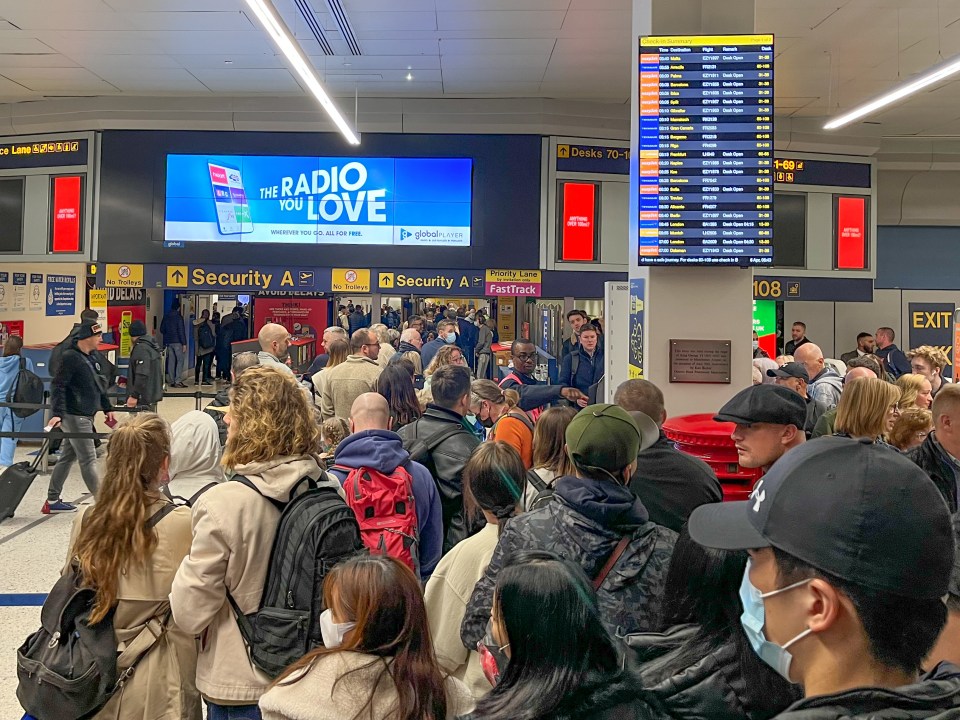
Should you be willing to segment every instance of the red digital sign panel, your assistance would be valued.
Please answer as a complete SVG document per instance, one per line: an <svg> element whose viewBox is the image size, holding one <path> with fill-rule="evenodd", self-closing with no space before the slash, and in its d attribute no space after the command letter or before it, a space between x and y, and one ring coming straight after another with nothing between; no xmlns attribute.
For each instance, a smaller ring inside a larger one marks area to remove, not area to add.
<svg viewBox="0 0 960 720"><path fill-rule="evenodd" d="M52 253L75 253L81 251L81 212L83 200L82 194L83 184L81 175L53 176L51 219Z"/></svg>
<svg viewBox="0 0 960 720"><path fill-rule="evenodd" d="M866 197L852 197L838 196L837 201L837 208L836 212L837 224L836 232L837 244L837 269L864 269L866 265L866 216L867 208Z"/></svg>
<svg viewBox="0 0 960 720"><path fill-rule="evenodd" d="M571 261L592 262L596 260L596 240L597 236L596 207L597 192L595 183L564 182L562 186L561 227L561 261Z"/></svg>

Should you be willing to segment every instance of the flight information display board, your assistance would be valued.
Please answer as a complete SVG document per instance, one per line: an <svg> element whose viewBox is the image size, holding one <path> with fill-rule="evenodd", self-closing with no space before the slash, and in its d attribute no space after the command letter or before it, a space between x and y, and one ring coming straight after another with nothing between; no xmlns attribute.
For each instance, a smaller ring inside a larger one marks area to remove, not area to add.
<svg viewBox="0 0 960 720"><path fill-rule="evenodd" d="M772 229L773 225L773 35L648 37L640 38L639 82L640 86L639 265L769 265L773 263Z"/></svg>

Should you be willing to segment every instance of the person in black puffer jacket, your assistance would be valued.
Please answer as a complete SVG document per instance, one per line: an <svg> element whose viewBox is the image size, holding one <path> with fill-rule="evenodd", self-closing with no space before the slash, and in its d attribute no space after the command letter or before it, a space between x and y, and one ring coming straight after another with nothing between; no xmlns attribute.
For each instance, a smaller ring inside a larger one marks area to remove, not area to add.
<svg viewBox="0 0 960 720"><path fill-rule="evenodd" d="M476 710L464 720L651 720L662 717L636 676L622 664L621 647L606 629L592 584L581 568L546 551L518 553L498 575L495 606L479 648L483 670L494 689L478 701Z"/></svg>
<svg viewBox="0 0 960 720"><path fill-rule="evenodd" d="M463 421L463 417L470 409L471 387L470 373L465 367L450 365L441 368L434 373L431 387L434 399L422 417L402 427L397 431L411 460L423 464L432 474L440 492L443 515L444 536L443 553L447 552L468 536L464 512L462 475L464 466L480 442Z"/></svg>
<svg viewBox="0 0 960 720"><path fill-rule="evenodd" d="M603 622L611 634L655 631L658 627L665 578L677 533L652 523L642 503L626 486L635 468L642 434L628 413L617 406L600 404L585 407L569 424L565 434L567 451L577 474L557 479L554 494L546 505L513 518L504 524L499 541L484 575L474 588L461 628L461 640L468 649L475 647L490 616L497 577L510 555L520 551L545 550L577 563L590 578L597 579L608 562L613 561L613 570L598 587L598 602Z"/></svg>
<svg viewBox="0 0 960 720"><path fill-rule="evenodd" d="M738 621L742 610L738 597L747 558L747 553L708 549L696 544L683 529L677 542L667 576L663 601L663 632L626 635L628 664L636 668L643 686L656 698L664 718L683 720L767 720L800 698L799 690L778 675L753 652Z"/></svg>
<svg viewBox="0 0 960 720"><path fill-rule="evenodd" d="M154 338L148 335L145 323L140 320L135 320L130 323L129 333L134 342L130 355L129 362L127 390L128 392L127 407L145 407L151 412L156 412L157 404L163 397L163 369L161 352Z"/></svg>

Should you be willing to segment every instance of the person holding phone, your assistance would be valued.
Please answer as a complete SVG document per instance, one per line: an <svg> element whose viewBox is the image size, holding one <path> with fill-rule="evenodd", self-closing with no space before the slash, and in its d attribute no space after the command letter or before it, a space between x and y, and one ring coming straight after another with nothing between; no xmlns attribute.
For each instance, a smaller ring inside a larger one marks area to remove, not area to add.
<svg viewBox="0 0 960 720"><path fill-rule="evenodd" d="M53 416L47 426L51 428L61 425L66 433L94 433L93 417L100 411L105 413L107 423L111 425L116 423L106 391L106 385L102 378L99 361L94 354L100 343L102 332L101 326L93 319L83 321L72 344L63 354L61 364L52 382L52 407ZM75 512L76 506L61 499L62 490L69 471L75 461L79 461L82 478L89 492L96 496L99 486L94 438L66 438L63 443L59 459L51 475L48 490L48 497L41 511L44 514Z"/></svg>

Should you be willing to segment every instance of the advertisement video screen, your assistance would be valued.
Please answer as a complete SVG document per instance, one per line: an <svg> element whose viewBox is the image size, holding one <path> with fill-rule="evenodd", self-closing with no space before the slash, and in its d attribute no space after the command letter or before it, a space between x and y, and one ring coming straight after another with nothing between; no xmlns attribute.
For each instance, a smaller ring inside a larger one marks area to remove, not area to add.
<svg viewBox="0 0 960 720"><path fill-rule="evenodd" d="M323 157L167 155L164 245L176 247L184 243L225 241L249 243L334 244L464 247L471 245L472 160L460 158L345 158Z"/></svg>

